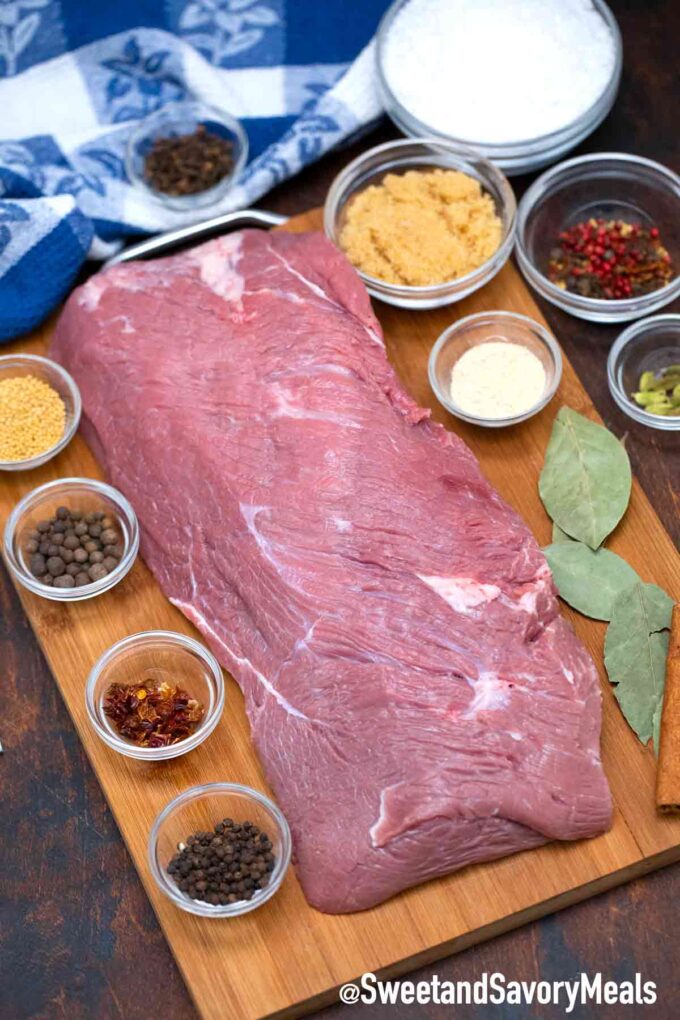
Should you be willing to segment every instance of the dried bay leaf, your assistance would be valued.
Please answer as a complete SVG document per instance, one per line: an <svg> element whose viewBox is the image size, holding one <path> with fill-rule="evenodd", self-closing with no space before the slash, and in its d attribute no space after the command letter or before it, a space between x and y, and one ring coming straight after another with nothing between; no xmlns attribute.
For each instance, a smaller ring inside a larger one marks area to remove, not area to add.
<svg viewBox="0 0 680 1020"><path fill-rule="evenodd" d="M590 546L593 550L597 549L623 516L629 501L632 481L630 462L624 447L606 428L591 421L565 405L556 416L539 482L539 494L550 517L566 534Z"/></svg>
<svg viewBox="0 0 680 1020"><path fill-rule="evenodd" d="M557 524L553 522L552 529L552 544L575 541L564 531Z"/></svg>
<svg viewBox="0 0 680 1020"><path fill-rule="evenodd" d="M543 550L551 569L560 597L576 610L590 618L610 621L614 603L621 593L639 581L639 577L626 561L611 551L603 548L594 551L582 542L572 541L568 540L554 543Z"/></svg>
<svg viewBox="0 0 680 1020"><path fill-rule="evenodd" d="M655 749L657 748L665 678L665 670L673 602L663 590L656 585L639 582L620 594L614 603L605 641L605 664L610 681L615 685L615 695L629 724L644 745L653 737Z"/></svg>

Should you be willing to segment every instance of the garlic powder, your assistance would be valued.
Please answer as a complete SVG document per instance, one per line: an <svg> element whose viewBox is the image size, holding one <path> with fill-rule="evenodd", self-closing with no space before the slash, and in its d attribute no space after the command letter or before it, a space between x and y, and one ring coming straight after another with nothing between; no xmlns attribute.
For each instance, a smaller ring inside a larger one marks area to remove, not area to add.
<svg viewBox="0 0 680 1020"><path fill-rule="evenodd" d="M482 418L500 418L516 416L528 410L538 402L544 393L546 384L546 372L538 356L522 344L500 341L485 342L465 351L454 365L451 373L450 394L452 402L464 413Z"/></svg>

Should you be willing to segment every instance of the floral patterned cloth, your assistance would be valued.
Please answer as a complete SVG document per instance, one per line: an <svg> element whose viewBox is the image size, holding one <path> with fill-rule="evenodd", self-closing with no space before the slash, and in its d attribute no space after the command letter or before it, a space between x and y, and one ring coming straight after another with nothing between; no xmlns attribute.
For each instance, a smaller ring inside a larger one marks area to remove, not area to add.
<svg viewBox="0 0 680 1020"><path fill-rule="evenodd" d="M275 185L379 117L381 108L373 72L372 36L388 0L119 0L114 3L84 4L81 0L0 0L0 342L37 326L68 291L86 257L103 258L113 253L128 236L166 230L249 205ZM240 117L249 136L250 159L237 183L217 206L195 212L168 210L128 182L124 159L129 135L139 121L168 103L197 98Z"/></svg>

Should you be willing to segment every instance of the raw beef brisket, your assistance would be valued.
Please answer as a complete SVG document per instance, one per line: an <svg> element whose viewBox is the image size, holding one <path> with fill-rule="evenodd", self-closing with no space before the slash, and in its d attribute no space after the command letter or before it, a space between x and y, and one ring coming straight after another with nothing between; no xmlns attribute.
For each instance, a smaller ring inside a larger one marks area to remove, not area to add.
<svg viewBox="0 0 680 1020"><path fill-rule="evenodd" d="M74 374L83 394L87 435L114 483L130 497L141 521L143 555L168 597L193 621L244 691L252 733L271 786L292 827L299 876L310 904L330 913L364 909L419 881L554 839L576 839L604 832L610 821L610 798L599 755L601 705L597 673L587 653L560 616L547 563L527 527L486 482L470 450L411 400L392 371L365 290L346 260L322 236L245 231L156 262L119 265L96 276L72 295L58 325L52 353Z"/></svg>

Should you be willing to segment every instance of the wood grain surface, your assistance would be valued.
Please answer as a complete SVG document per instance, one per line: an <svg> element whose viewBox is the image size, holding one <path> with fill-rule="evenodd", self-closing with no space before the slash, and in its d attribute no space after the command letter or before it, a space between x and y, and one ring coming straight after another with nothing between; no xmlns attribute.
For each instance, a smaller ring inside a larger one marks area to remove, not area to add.
<svg viewBox="0 0 680 1020"><path fill-rule="evenodd" d="M172 1020L187 1020L195 1014L71 723L6 574L0 568L0 658L4 692L0 732L6 753L0 760L2 791L3 869L0 879L0 1015L10 1018L147 1018L152 1010ZM644 1015L671 1019L680 1011L680 979L677 969L677 904L680 899L680 870L676 866L441 962L422 967L410 977L472 978L498 969L515 978L560 980L584 971L629 979L637 970L658 983L659 1003ZM672 0L611 0L623 33L625 56L622 88L613 112L580 151L619 150L638 152L678 168L677 106L671 101L676 70L676 42L680 25L680 7ZM678 502L680 455L677 440L631 424L609 399L604 368L607 350L618 330L582 323L544 304L542 308L607 424L626 439L636 473L676 544L680 541ZM290 214L322 201L331 178L357 152L396 134L384 126L349 149L334 153L264 198L262 206ZM562 1016L562 1009L506 1007L493 1013L507 1019ZM439 1017L449 1014L432 1006L391 1007L388 1015L399 1018ZM364 1018L378 1014L374 1007L356 1005L348 1015ZM493 1015L483 1007L470 1006L465 1015L476 1018ZM618 1017L617 1007L602 1006L597 1016ZM336 1006L323 1015L345 1014L350 1007ZM519 194L527 181L515 178L512 185Z"/></svg>
<svg viewBox="0 0 680 1020"><path fill-rule="evenodd" d="M604 698L603 759L616 807L612 831L594 840L551 845L430 882L363 913L333 918L308 908L292 870L277 896L259 911L223 923L180 913L158 892L147 869L147 837L155 816L174 795L195 784L228 779L267 789L251 743L240 691L229 678L226 712L210 740L189 755L154 767L121 757L100 742L87 721L82 691L91 665L110 644L135 630L161 628L193 633L193 629L167 601L140 560L119 587L95 600L62 606L20 590L20 597L60 688L195 1003L205 1020L217 1020L226 1014L247 1019L292 1012L334 999L336 987L366 971L400 973L416 962L431 960L680 858L680 819L657 815L654 800L655 762L652 753L641 746L623 719L602 668L603 625L568 611L576 630L600 666ZM378 305L389 356L408 391L437 418L464 438L478 457L488 478L527 522L540 542L549 541L550 524L538 497L537 482L555 412L562 402L595 418L591 402L567 360L558 394L546 409L530 421L501 432L476 428L454 420L435 401L427 380L427 358L437 336L454 318L497 307L541 317L516 268L508 264L490 284L453 308L413 313ZM641 574L680 599L680 567L670 540L639 485L635 482L629 510L609 543ZM100 477L101 471L79 436L60 456L37 471L6 476L0 489L0 526L20 497L47 479L70 476ZM9 348L43 353L49 341L49 325L38 335ZM294 218L283 230L320 229L319 211Z"/></svg>

